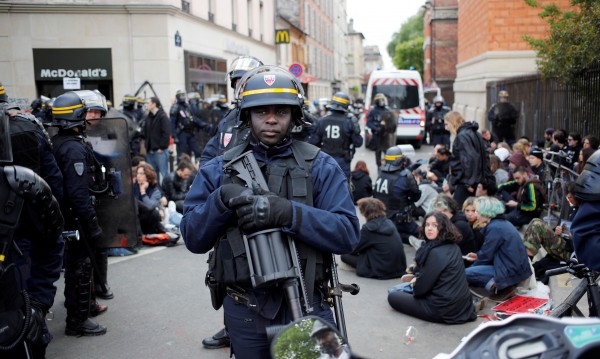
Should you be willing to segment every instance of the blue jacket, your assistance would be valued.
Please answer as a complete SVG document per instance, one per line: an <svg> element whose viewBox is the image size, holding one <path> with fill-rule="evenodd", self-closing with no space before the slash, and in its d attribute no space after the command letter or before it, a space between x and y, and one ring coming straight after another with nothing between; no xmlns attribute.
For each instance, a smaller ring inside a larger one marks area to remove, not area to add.
<svg viewBox="0 0 600 359"><path fill-rule="evenodd" d="M359 223L349 190L346 178L333 158L320 151L312 165L313 207L292 201L293 214L291 226L282 228L283 232L324 252L340 254L351 253L358 243L359 235ZM223 163L222 156L218 156L201 167L184 202L184 214L180 227L187 249L195 253L205 253L213 248L218 239L224 235L227 229L236 218L236 214L222 202L219 188L223 180ZM272 153L273 149L265 150L263 146L250 144L258 163L268 163L275 158L293 156L289 143L276 153Z"/></svg>
<svg viewBox="0 0 600 359"><path fill-rule="evenodd" d="M485 239L482 247L477 254L477 261L473 262L473 266L482 265L494 265L494 280L498 289L503 289L517 284L531 276L531 268L525 247L519 234L515 227L501 216L492 219L488 225L482 229L482 233Z"/></svg>
<svg viewBox="0 0 600 359"><path fill-rule="evenodd" d="M600 202L582 202L571 224L571 230L576 254L579 261L587 265L589 268L597 271L600 270L600 225L597 223L600 216Z"/></svg>

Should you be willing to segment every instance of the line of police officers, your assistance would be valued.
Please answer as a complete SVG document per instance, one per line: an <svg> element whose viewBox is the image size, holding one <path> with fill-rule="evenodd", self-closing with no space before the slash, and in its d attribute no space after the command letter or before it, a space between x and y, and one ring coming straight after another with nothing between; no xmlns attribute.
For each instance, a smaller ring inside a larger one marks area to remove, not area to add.
<svg viewBox="0 0 600 359"><path fill-rule="evenodd" d="M100 335L106 333L106 328L90 319L90 315L98 314L99 308L94 296L92 267L95 243L102 235L89 191L101 177L100 167L89 144L84 141L86 126L105 114L107 110L105 98L97 91L84 91L68 92L55 99L52 109L53 119L51 125L58 127L58 133L50 140L43 126L34 116L9 108L5 90L0 83L0 120L1 129L0 158L3 166L0 175L0 204L7 215L1 223L0 256L0 354L6 352L12 358L44 358L46 348L52 337L46 327L44 317L53 304L56 288L53 284L59 277L64 257L65 277L65 304L67 311L65 334L77 336ZM80 237L70 231L66 245L63 240L62 228L72 231L77 230Z"/></svg>

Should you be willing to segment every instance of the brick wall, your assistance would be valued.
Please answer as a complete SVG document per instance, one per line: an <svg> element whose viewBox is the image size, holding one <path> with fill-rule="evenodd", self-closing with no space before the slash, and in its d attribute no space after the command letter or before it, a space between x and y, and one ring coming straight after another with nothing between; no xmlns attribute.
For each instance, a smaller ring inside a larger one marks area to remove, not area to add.
<svg viewBox="0 0 600 359"><path fill-rule="evenodd" d="M531 50L531 48L521 37L526 34L538 38L543 37L547 34L548 28L547 24L538 16L540 9L530 7L522 0L461 0L459 4L458 47L458 64L488 51L514 51ZM556 2L563 9L571 7L570 0L541 0L540 3Z"/></svg>

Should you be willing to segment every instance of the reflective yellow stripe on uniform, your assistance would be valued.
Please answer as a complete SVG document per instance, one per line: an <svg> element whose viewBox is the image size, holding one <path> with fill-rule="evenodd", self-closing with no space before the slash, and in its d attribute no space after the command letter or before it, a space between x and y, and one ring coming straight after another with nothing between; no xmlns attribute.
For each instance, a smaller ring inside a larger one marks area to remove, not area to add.
<svg viewBox="0 0 600 359"><path fill-rule="evenodd" d="M65 114L72 113L74 109L75 109L83 107L83 104L77 104L79 105L75 105L66 107L62 107L58 108L59 107L54 107L52 110L52 114Z"/></svg>
<svg viewBox="0 0 600 359"><path fill-rule="evenodd" d="M266 88L268 89L263 89L251 90L243 92L242 95L245 96L260 94L269 93L287 93L298 94L298 92L296 89L282 88Z"/></svg>
<svg viewBox="0 0 600 359"><path fill-rule="evenodd" d="M334 101L336 101L344 104L348 104L350 102L349 99L340 98L340 97L335 96L331 99Z"/></svg>

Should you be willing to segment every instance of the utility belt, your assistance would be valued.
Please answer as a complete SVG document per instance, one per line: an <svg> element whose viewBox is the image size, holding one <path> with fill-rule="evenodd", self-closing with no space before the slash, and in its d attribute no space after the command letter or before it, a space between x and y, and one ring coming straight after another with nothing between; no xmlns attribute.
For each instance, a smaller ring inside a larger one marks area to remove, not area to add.
<svg viewBox="0 0 600 359"><path fill-rule="evenodd" d="M249 297L245 291L240 288L232 287L227 285L226 290L226 295L238 303L248 307L250 306L250 302Z"/></svg>

